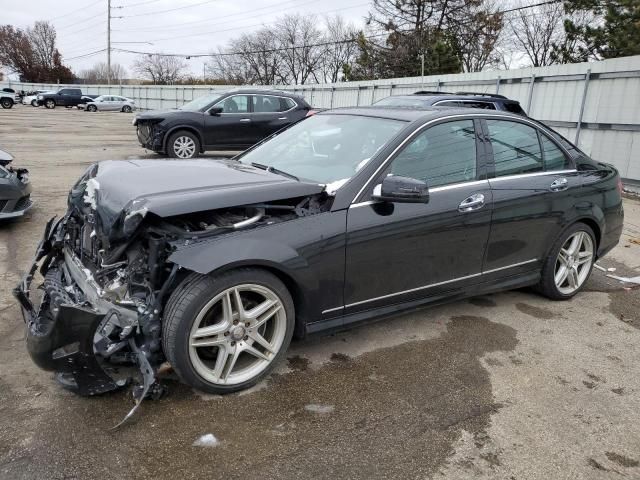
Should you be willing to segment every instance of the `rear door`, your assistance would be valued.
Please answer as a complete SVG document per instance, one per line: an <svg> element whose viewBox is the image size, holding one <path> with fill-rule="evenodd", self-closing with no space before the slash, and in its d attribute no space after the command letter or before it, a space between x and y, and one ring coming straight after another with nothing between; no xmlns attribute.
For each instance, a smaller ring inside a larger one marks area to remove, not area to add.
<svg viewBox="0 0 640 480"><path fill-rule="evenodd" d="M251 95L233 95L223 99L216 103L213 107L220 107L223 109L221 113L210 115L208 111L204 113L204 140L207 147L239 149L243 149L256 143L254 139L256 135L253 130L251 114Z"/></svg>
<svg viewBox="0 0 640 480"><path fill-rule="evenodd" d="M490 188L483 169L484 148L476 133L480 131L480 123L471 119L463 119L435 124L417 134L392 160L390 164L373 183L380 183L385 175L398 175L426 181L429 187L429 203L362 202L351 205L348 213L345 288L345 314L387 305L442 295L479 281L490 227L492 201ZM362 200L370 198L371 192Z"/></svg>
<svg viewBox="0 0 640 480"><path fill-rule="evenodd" d="M545 133L527 122L513 119L495 119L487 117L483 122L484 135L489 139L488 145L490 150L489 179L493 195L493 213L488 247L484 264L484 271L500 276L538 268L551 245L566 223L566 215L574 208L581 181L568 155Z"/></svg>
<svg viewBox="0 0 640 480"><path fill-rule="evenodd" d="M255 134L254 143L295 122L299 119L295 112L297 105L295 101L289 98L270 95L253 95L252 98L253 107L252 118L253 129Z"/></svg>

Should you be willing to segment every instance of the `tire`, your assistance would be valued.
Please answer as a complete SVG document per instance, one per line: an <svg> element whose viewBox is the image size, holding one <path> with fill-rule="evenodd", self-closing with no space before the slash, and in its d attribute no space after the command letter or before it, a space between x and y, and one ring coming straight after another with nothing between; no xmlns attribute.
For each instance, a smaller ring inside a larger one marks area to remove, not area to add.
<svg viewBox="0 0 640 480"><path fill-rule="evenodd" d="M132 110L130 106L128 105L126 105L122 107L122 112L127 113L131 113Z"/></svg>
<svg viewBox="0 0 640 480"><path fill-rule="evenodd" d="M13 107L14 103L12 99L8 98L4 98L0 99L0 105L1 105L3 109L10 109Z"/></svg>
<svg viewBox="0 0 640 480"><path fill-rule="evenodd" d="M194 158L198 156L200 152L200 143L196 135L189 131L181 130L173 134L172 134L167 143L167 153L170 157L184 159Z"/></svg>
<svg viewBox="0 0 640 480"><path fill-rule="evenodd" d="M165 308L162 337L165 356L183 382L201 391L216 394L226 394L251 387L264 378L285 356L294 331L295 315L294 303L285 285L274 275L262 269L244 268L227 272L217 276L193 274L185 278L171 296ZM251 326L264 317L250 313L257 306L264 306L266 319L255 331ZM238 313L235 291L239 291L243 308L242 314ZM224 299L228 299L227 310L234 313L225 316L223 308ZM217 329L216 333L203 334L203 327ZM272 350L267 349L261 341L255 341L257 337L268 342ZM225 318L234 319L234 323L224 320ZM194 343L206 344L193 347ZM257 356L256 349L264 358Z"/></svg>
<svg viewBox="0 0 640 480"><path fill-rule="evenodd" d="M584 287L591 273L595 260L597 244L594 232L588 225L580 222L572 225L561 234L552 247L543 265L541 276L537 289L543 295L554 300L566 300L572 298ZM574 253L571 248L579 237L582 241L578 246L578 250ZM565 276L563 275L565 271L569 273Z"/></svg>
<svg viewBox="0 0 640 480"><path fill-rule="evenodd" d="M88 105L86 108L87 111L91 112L95 112L97 111L97 107L94 105Z"/></svg>
<svg viewBox="0 0 640 480"><path fill-rule="evenodd" d="M44 104L47 109L54 109L56 106L55 101L52 99L49 99L45 100Z"/></svg>
<svg viewBox="0 0 640 480"><path fill-rule="evenodd" d="M31 101L31 106L34 107L38 107L37 99L36 101L35 99Z"/></svg>

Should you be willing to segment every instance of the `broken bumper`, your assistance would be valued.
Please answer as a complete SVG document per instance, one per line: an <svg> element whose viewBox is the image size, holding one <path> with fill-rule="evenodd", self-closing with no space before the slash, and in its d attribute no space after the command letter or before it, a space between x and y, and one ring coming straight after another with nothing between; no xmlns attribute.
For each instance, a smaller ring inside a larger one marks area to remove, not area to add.
<svg viewBox="0 0 640 480"><path fill-rule="evenodd" d="M137 136L141 146L156 152L160 152L163 151L163 145L164 131L159 128L155 124L141 123L137 123Z"/></svg>
<svg viewBox="0 0 640 480"><path fill-rule="evenodd" d="M113 390L125 385L126 381L112 378L103 368L94 350L94 335L106 316L119 314L118 310L110 309L105 311L106 301L99 308L61 303L45 291L40 305L36 307L31 300L30 289L34 275L42 261L41 271L45 274L55 254L52 247L59 223L52 219L47 224L44 236L38 247L34 261L27 274L13 292L20 305L27 328L26 343L29 355L40 368L57 372L58 378L64 386L81 395L94 395ZM75 278L81 279L84 274L70 252L65 252L64 268ZM84 290L88 300L99 295L98 291L91 291L92 286L87 283L77 285ZM49 291L58 292L64 298L65 285L53 285L49 282ZM126 315L135 316L135 312L127 311Z"/></svg>

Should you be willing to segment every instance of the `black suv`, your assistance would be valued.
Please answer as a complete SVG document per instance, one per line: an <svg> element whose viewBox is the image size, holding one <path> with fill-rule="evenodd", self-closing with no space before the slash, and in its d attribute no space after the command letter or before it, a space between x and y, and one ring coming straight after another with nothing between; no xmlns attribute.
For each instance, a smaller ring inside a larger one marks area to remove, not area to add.
<svg viewBox="0 0 640 480"><path fill-rule="evenodd" d="M503 111L526 116L525 112L517 101L498 94L467 92L458 92L454 93L430 91L419 91L408 95L398 95L387 97L378 101L373 105L380 106L407 107L421 108L435 106L461 107Z"/></svg>
<svg viewBox="0 0 640 480"><path fill-rule="evenodd" d="M165 153L172 157L184 159L192 158L208 150L243 150L257 143L271 134L304 118L312 112L310 105L300 96L277 90L253 89L237 89L228 91L220 91L196 99L175 110L151 111L138 114L133 123L137 128L137 136L142 146L159 153Z"/></svg>

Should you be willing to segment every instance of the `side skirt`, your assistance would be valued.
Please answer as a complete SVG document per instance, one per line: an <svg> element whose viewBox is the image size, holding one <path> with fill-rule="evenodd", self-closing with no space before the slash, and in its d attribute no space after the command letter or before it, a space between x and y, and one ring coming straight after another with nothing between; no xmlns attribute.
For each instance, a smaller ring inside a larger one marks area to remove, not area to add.
<svg viewBox="0 0 640 480"><path fill-rule="evenodd" d="M484 282L469 286L463 289L455 289L433 296L417 300L395 304L359 312L344 316L333 318L329 320L310 323L306 325L306 333L310 335L322 332L345 330L361 324L371 323L404 313L408 313L427 307L449 303L476 296L511 290L537 284L540 279L540 271L536 270L523 274L514 275L487 282Z"/></svg>

